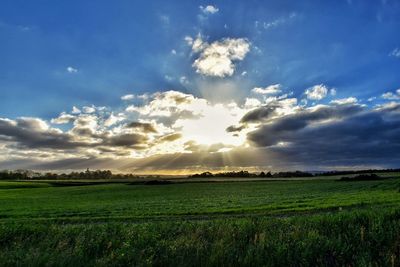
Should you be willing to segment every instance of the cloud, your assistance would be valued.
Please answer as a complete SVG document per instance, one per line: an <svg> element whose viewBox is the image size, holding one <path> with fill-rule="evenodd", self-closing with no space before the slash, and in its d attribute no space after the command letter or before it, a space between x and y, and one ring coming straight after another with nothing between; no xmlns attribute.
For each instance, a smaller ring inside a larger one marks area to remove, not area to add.
<svg viewBox="0 0 400 267"><path fill-rule="evenodd" d="M129 133L126 134L122 134L113 136L106 138L105 139L105 145L108 145L112 147L115 146L138 148L141 149L141 147L137 145L142 145L146 143L148 139L145 135L134 133L127 134Z"/></svg>
<svg viewBox="0 0 400 267"><path fill-rule="evenodd" d="M268 105L266 106L260 107L253 110L244 115L241 120L242 123L259 122L265 119L267 119L273 116L274 115L276 115L275 111L276 111L277 106L272 105Z"/></svg>
<svg viewBox="0 0 400 267"><path fill-rule="evenodd" d="M70 66L69 65L66 69L67 72L70 73L77 73L78 71L78 69Z"/></svg>
<svg viewBox="0 0 400 267"><path fill-rule="evenodd" d="M200 35L194 40L192 42L192 51L195 53L199 53L199 56L192 65L196 70L196 72L206 76L222 77L232 76L235 70L235 62L242 61L250 50L250 42L244 38L225 38L210 44L204 41Z"/></svg>
<svg viewBox="0 0 400 267"><path fill-rule="evenodd" d="M64 112L63 112L59 115L60 116L51 120L51 123L56 124L65 124L71 122L75 119L75 116L70 114L68 114Z"/></svg>
<svg viewBox="0 0 400 267"><path fill-rule="evenodd" d="M274 20L266 22L267 21L261 21L257 20L254 22L255 28L259 29L268 30L281 26L287 23L291 20L296 18L298 16L297 13L294 12L290 14L289 15L280 17Z"/></svg>
<svg viewBox="0 0 400 267"><path fill-rule="evenodd" d="M177 119L177 116L184 115L182 112L191 117L190 114L194 114L196 111L193 109L191 107L194 102L198 102L199 106L201 103L199 102L205 103L205 100L196 99L193 95L189 94L185 94L177 91L170 90L165 92L158 92L152 95L152 98L146 105L130 106L125 109L129 112L137 112L143 116L154 117L170 117L170 119Z"/></svg>
<svg viewBox="0 0 400 267"><path fill-rule="evenodd" d="M70 113L74 114L78 114L81 113L81 110L74 106L73 105L72 112Z"/></svg>
<svg viewBox="0 0 400 267"><path fill-rule="evenodd" d="M200 5L199 7L202 13L207 14L214 14L218 12L219 10L216 6L210 5L205 6L205 7Z"/></svg>
<svg viewBox="0 0 400 267"><path fill-rule="evenodd" d="M358 102L357 98L353 97L350 97L346 98L333 100L329 103L340 105L350 104L354 104Z"/></svg>
<svg viewBox="0 0 400 267"><path fill-rule="evenodd" d="M104 121L104 126L109 127L115 124L124 120L125 118L124 114L120 113L116 115L115 115L112 113L111 113L108 118Z"/></svg>
<svg viewBox="0 0 400 267"><path fill-rule="evenodd" d="M238 126L233 125L226 128L227 133L228 132L239 132L245 128L245 126L244 125L240 125Z"/></svg>
<svg viewBox="0 0 400 267"><path fill-rule="evenodd" d="M0 139L17 147L28 149L49 149L54 153L62 155L66 150L77 155L82 153L81 149L92 149L92 151L98 151L102 149L106 146L113 148L124 147L135 149L141 149L150 146L148 137L142 133L117 133L110 131L99 131L98 116L83 114L74 121L74 126L69 132L64 132L56 128L51 128L45 121L35 118L20 118L16 120L0 119ZM114 152L123 152L121 150Z"/></svg>
<svg viewBox="0 0 400 267"><path fill-rule="evenodd" d="M150 123L145 123L134 121L136 122L131 122L126 125L127 128L132 128L139 129L145 133L157 133L157 131L154 126Z"/></svg>
<svg viewBox="0 0 400 267"><path fill-rule="evenodd" d="M286 23L289 20L293 19L298 15L295 13L291 13L290 15L286 17L282 17L272 21L268 22L264 22L262 23L262 27L266 30L271 29L269 28L274 28ZM256 25L257 27L259 23L257 23Z"/></svg>
<svg viewBox="0 0 400 267"><path fill-rule="evenodd" d="M249 107L239 107L236 103L218 104L212 104L205 99L196 97L190 94L186 94L175 91L168 91L160 93L156 93L151 96L148 101L142 105L132 105L127 108L127 112L137 113L140 119L147 121L155 121L159 124L157 129L165 127L164 133L177 132L182 133L182 142L191 140L195 140L200 143L207 144L215 142L224 142L228 144L234 144L238 145L242 143L244 139L244 134L239 137L226 136L226 128L235 123L249 110ZM179 149L178 145L171 149Z"/></svg>
<svg viewBox="0 0 400 267"><path fill-rule="evenodd" d="M160 138L158 140L159 143L166 142L172 142L181 138L182 138L182 134L180 133L172 133L174 134L170 134L163 136Z"/></svg>
<svg viewBox="0 0 400 267"><path fill-rule="evenodd" d="M301 108L297 104L297 99L293 98L284 99L274 98L266 104L255 108L248 112L241 118L240 123L258 123L263 121L267 121L276 117L279 117L298 112Z"/></svg>
<svg viewBox="0 0 400 267"><path fill-rule="evenodd" d="M94 113L96 110L94 106L92 106L88 107L90 106L84 106L82 109L84 113L89 113L87 114Z"/></svg>
<svg viewBox="0 0 400 267"><path fill-rule="evenodd" d="M276 145L281 142L296 142L296 133L307 127L317 127L316 124L326 121L333 121L342 119L358 113L362 111L362 107L358 105L340 105L338 106L317 106L312 108L308 108L293 114L281 117L267 124L263 125L253 132L248 133L248 137L249 141L257 146L271 146Z"/></svg>
<svg viewBox="0 0 400 267"><path fill-rule="evenodd" d="M163 25L164 26L169 26L170 24L170 17L167 15L160 15L159 18Z"/></svg>
<svg viewBox="0 0 400 267"><path fill-rule="evenodd" d="M181 76L179 79L180 83L183 85L188 85L190 83L187 77L185 76Z"/></svg>
<svg viewBox="0 0 400 267"><path fill-rule="evenodd" d="M283 87L279 84L273 84L275 85L271 85L265 88L255 87L257 88L252 89L252 92L256 94L264 94L262 95L271 94L277 94L281 92L281 87Z"/></svg>
<svg viewBox="0 0 400 267"><path fill-rule="evenodd" d="M268 151L273 151L278 158L290 165L298 164L312 168L324 166L330 168L334 168L338 166L355 166L375 164L382 166L396 166L400 163L398 159L400 155L400 120L398 115L400 110L400 104L394 103L370 110L365 107L355 104L319 107L314 109L307 109L297 114L283 117L270 124L265 124L255 131L249 133L248 137L252 144Z"/></svg>
<svg viewBox="0 0 400 267"><path fill-rule="evenodd" d="M187 44L187 45L192 46L193 45L193 41L194 41L192 37L188 36L186 36L185 35L184 40Z"/></svg>
<svg viewBox="0 0 400 267"><path fill-rule="evenodd" d="M126 171L149 172L179 170L188 171L232 169L246 168L250 170L273 169L309 169L362 166L360 165L398 167L400 155L400 103L393 101L371 107L358 103L355 97L336 99L324 105L307 106L286 95L268 96L257 94L240 102L211 103L205 99L191 94L171 90L135 98L135 103L128 106L126 110L97 107L93 105L73 108L84 112L61 112L59 116L49 121L38 118L25 117L14 119L0 118L0 166L22 168L54 168L67 169L92 167L116 169ZM85 107L93 108L91 113ZM397 91L391 95L400 95Z"/></svg>
<svg viewBox="0 0 400 267"><path fill-rule="evenodd" d="M390 52L389 56L396 57L396 58L400 58L400 48L396 48Z"/></svg>
<svg viewBox="0 0 400 267"><path fill-rule="evenodd" d="M305 93L308 99L313 100L320 100L326 97L328 93L328 88L323 84L319 84L321 85L315 85L309 88L305 91Z"/></svg>
<svg viewBox="0 0 400 267"><path fill-rule="evenodd" d="M135 95L131 94L128 94L123 96L122 95L121 100L125 100L126 101L131 100L135 98Z"/></svg>
<svg viewBox="0 0 400 267"><path fill-rule="evenodd" d="M384 99L391 100L400 100L400 89L397 89L395 93L391 92L387 92L381 95L383 96L380 96Z"/></svg>
<svg viewBox="0 0 400 267"><path fill-rule="evenodd" d="M204 41L201 35L199 33L196 38L197 39L194 39L190 37L186 37L185 40L187 41L188 45L192 46L192 50L194 53L198 53L202 51L203 50L208 47L208 43Z"/></svg>
<svg viewBox="0 0 400 267"><path fill-rule="evenodd" d="M20 147L31 148L41 148L64 149L70 149L88 145L85 143L74 141L71 135L63 133L63 132L57 129L49 127L46 122L37 118L27 118L23 117L16 120L0 119L0 136L4 137L3 141L11 142L16 144Z"/></svg>

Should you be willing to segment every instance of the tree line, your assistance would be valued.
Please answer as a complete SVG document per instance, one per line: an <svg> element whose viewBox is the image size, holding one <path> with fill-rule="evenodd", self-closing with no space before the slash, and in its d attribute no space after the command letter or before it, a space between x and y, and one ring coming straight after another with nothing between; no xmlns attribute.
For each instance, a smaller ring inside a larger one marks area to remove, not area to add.
<svg viewBox="0 0 400 267"><path fill-rule="evenodd" d="M97 179L101 180L114 179L122 179L143 178L147 177L130 174L114 174L109 170L91 170L87 169L86 171L65 173L55 173L49 172L43 173L35 172L27 170L21 170L9 171L5 170L0 172L0 180L35 180L33 179L41 180L39 179L48 180L86 180ZM149 176L154 178L156 176Z"/></svg>
<svg viewBox="0 0 400 267"><path fill-rule="evenodd" d="M115 179L152 178L161 178L157 175L141 176L129 173L127 174L114 174L109 170L91 170L87 169L86 171L65 173L55 173L49 172L43 173L26 170L5 171L0 171L0 180L31 180L35 179L52 180L87 180L96 179L100 180ZM313 173L301 171L285 171L272 173L271 171L256 173L243 170L239 171L222 172L212 173L208 171L187 176L190 178L207 178L216 177L251 178L278 178L307 177L324 176L347 175L357 174L378 173L400 172L400 169L370 169L368 170L340 171L330 171Z"/></svg>
<svg viewBox="0 0 400 267"><path fill-rule="evenodd" d="M190 175L187 177L192 178L200 178L223 177L231 177L254 178L283 178L306 177L326 176L347 175L358 174L377 173L381 173L400 172L400 169L370 169L366 170L341 171L330 171L313 173L309 172L299 171L286 171L271 173L271 171L265 172L263 171L259 173L253 173L246 171L241 170L241 171L224 172L212 173L208 171L196 174Z"/></svg>

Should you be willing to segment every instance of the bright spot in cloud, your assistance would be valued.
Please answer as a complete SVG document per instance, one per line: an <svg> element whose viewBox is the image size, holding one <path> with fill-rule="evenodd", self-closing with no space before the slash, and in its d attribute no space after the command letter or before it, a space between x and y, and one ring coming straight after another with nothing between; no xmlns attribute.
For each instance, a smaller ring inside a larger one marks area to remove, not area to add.
<svg viewBox="0 0 400 267"><path fill-rule="evenodd" d="M206 104L201 107L201 116L197 119L179 119L174 126L182 129L182 133L186 140L195 140L197 143L205 145L210 145L218 143L222 143L226 145L230 145L239 146L245 142L245 133L238 136L228 135L225 128L237 123L241 117L245 114L245 111L239 108L234 102L229 105L221 104L212 105Z"/></svg>

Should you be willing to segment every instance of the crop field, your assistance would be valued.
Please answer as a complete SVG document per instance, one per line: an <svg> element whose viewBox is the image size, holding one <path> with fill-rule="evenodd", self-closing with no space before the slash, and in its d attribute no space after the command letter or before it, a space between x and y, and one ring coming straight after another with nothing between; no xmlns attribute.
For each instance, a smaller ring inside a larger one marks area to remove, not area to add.
<svg viewBox="0 0 400 267"><path fill-rule="evenodd" d="M254 266L400 266L400 176L396 175L382 180L345 182L329 179L281 181L258 181L187 183L177 183L161 185L150 185L123 183L86 184L38 182L0 182L0 266L151 266L188 266L197 265L214 266L218 265L227 266L243 265Z"/></svg>

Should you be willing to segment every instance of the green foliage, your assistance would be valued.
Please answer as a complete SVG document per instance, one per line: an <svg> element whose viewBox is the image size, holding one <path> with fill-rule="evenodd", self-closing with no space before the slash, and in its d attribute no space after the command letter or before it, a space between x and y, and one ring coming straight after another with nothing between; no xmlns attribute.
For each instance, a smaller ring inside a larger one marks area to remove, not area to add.
<svg viewBox="0 0 400 267"><path fill-rule="evenodd" d="M85 224L1 224L0 229L0 266L136 266L191 266L195 265L214 266L390 266L392 261L399 264L400 232L399 210L348 212L340 214L329 214L305 217L281 218L249 218L203 221L157 222L138 224L117 223Z"/></svg>
<svg viewBox="0 0 400 267"><path fill-rule="evenodd" d="M233 266L398 266L400 262L400 206L399 181L395 179L340 183L332 180L300 181L201 183L196 184L144 185L109 184L82 186L53 187L45 183L26 183L27 187L18 187L20 182L10 182L0 183L0 266Z"/></svg>

